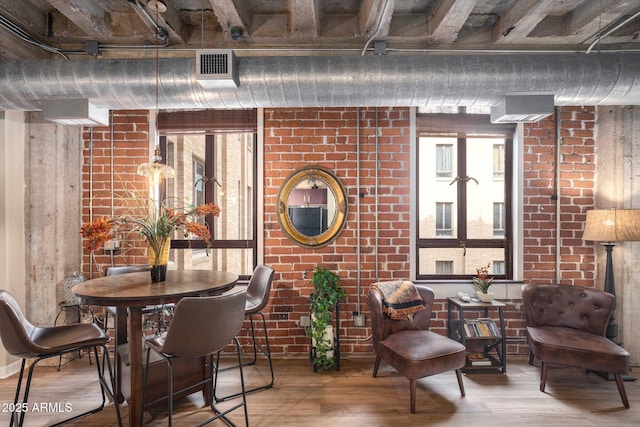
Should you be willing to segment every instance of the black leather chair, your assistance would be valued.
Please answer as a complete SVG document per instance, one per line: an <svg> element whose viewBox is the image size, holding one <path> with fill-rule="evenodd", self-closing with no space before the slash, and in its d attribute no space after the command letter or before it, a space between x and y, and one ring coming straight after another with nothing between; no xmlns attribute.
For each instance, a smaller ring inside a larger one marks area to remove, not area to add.
<svg viewBox="0 0 640 427"><path fill-rule="evenodd" d="M416 312L411 319L403 320L393 320L384 311L383 297L380 291L373 287L369 290L368 299L371 312L373 343L376 356L373 377L377 377L379 365L382 359L410 380L410 407L411 413L416 413L416 380L428 376L437 374L451 370L455 370L461 395L465 396L461 370L465 366L466 352L465 346L454 340L428 330L434 298L433 290L425 286L415 285L426 309Z"/></svg>
<svg viewBox="0 0 640 427"><path fill-rule="evenodd" d="M103 409L106 401L105 391L114 403L118 421L118 425L122 425L119 407L113 394L114 386L113 375L109 358L106 358L109 377L109 382L105 379L98 355L98 346L106 354L107 350L106 345L109 339L105 332L93 323L83 323L49 327L39 327L32 324L26 319L14 298L6 291L0 289L0 335L4 347L9 354L22 358L22 362L13 405L27 405L34 368L43 360L78 351L90 350L94 352L102 398L101 404L93 409L73 416L54 425L63 424ZM27 359L35 359L30 365L22 399L20 401L20 393ZM26 412L21 412L12 417L10 426L17 425L21 427L24 423ZM60 384L65 384L61 379Z"/></svg>
<svg viewBox="0 0 640 427"><path fill-rule="evenodd" d="M203 425L220 418L230 425L236 426L226 415L240 407L244 407L245 422L248 427L248 416L240 345L236 336L242 326L246 299L246 291L242 289L232 293L208 297L185 297L176 304L172 321L166 333L146 339L146 361L143 379L143 407L167 399L169 418L167 425L172 426L173 396L182 390L173 391L172 360L176 358L193 358L209 356L210 365L215 372L213 383L214 394L217 381L219 358L219 352L231 342L235 340L240 375L242 402L221 412L215 405L215 399L211 403L211 408L216 415L200 425ZM167 363L168 391L167 395L153 402L146 402L146 395L148 371L151 350L159 355ZM209 377L197 384L204 384L213 380ZM217 354L216 363L213 363L213 354Z"/></svg>
<svg viewBox="0 0 640 427"><path fill-rule="evenodd" d="M264 355L268 361L270 373L270 381L263 385L250 388L246 390L246 394L270 388L274 385L274 374L265 315L262 311L266 306L269 298L274 275L274 270L270 267L263 265L258 265L254 270L247 288L247 298L245 310L245 318L249 317L253 349L253 360L245 362L244 366L251 366L256 364L258 355L258 351ZM253 315L261 316L262 323L265 342L264 346L256 340ZM233 398L238 397L241 393L237 393L215 398L218 402ZM220 370L224 371L237 368L237 365Z"/></svg>

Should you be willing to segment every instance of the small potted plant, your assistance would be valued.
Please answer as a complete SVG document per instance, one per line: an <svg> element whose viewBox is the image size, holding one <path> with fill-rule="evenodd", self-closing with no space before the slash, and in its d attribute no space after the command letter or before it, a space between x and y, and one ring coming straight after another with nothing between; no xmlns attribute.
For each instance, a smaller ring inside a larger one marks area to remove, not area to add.
<svg viewBox="0 0 640 427"><path fill-rule="evenodd" d="M494 293L488 291L493 283L494 279L493 277L489 277L489 271L490 263L485 267L481 267L476 269L477 273L477 277L473 277L473 281L478 290L476 294L480 301L485 302L491 302L494 296Z"/></svg>
<svg viewBox="0 0 640 427"><path fill-rule="evenodd" d="M318 369L327 370L335 366L334 347L332 319L332 312L336 305L345 294L343 289L340 285L338 275L324 267L316 267L314 274L311 280L314 286L314 290L310 298L311 325L307 331L312 340L312 362L314 366L314 370Z"/></svg>

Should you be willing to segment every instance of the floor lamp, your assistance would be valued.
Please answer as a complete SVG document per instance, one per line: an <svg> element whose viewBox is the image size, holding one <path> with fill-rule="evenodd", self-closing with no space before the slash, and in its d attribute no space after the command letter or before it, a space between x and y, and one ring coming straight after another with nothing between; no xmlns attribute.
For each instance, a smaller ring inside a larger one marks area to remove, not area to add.
<svg viewBox="0 0 640 427"><path fill-rule="evenodd" d="M630 209L594 209L587 212L585 228L583 236L583 240L601 242L605 248L606 254L606 264L604 290L616 296L612 255L615 242L634 241L640 241L640 210ZM615 311L612 312L605 336L613 341L618 336L618 325L616 321ZM635 380L635 378L631 377L624 380ZM614 300L613 311L616 305Z"/></svg>

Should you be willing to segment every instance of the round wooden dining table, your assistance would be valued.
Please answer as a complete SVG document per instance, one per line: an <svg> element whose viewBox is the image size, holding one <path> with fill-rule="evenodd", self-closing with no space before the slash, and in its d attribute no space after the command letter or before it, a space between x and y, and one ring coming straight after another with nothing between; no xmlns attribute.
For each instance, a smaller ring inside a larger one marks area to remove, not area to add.
<svg viewBox="0 0 640 427"><path fill-rule="evenodd" d="M206 296L220 294L234 287L238 279L237 275L229 272L205 270L187 270L183 271L169 270L165 282L152 282L149 271L101 277L85 281L73 287L73 291L83 304L98 306L115 306L117 310L116 331L116 346L128 342L130 369L130 383L131 391L128 403L130 426L139 426L143 416L142 399L143 375L142 352L142 309L147 306L174 303L187 296ZM127 326L127 309L129 312Z"/></svg>

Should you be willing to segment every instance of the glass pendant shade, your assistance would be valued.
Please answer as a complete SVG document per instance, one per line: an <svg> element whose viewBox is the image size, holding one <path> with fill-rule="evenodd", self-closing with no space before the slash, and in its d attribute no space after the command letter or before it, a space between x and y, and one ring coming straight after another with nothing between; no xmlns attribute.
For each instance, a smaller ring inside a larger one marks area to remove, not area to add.
<svg viewBox="0 0 640 427"><path fill-rule="evenodd" d="M175 178L175 170L171 166L161 163L162 158L160 154L160 150L157 146L153 158L153 162L140 164L137 169L137 173L142 176L149 177L153 183L159 183L161 179L170 178Z"/></svg>

